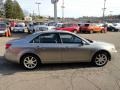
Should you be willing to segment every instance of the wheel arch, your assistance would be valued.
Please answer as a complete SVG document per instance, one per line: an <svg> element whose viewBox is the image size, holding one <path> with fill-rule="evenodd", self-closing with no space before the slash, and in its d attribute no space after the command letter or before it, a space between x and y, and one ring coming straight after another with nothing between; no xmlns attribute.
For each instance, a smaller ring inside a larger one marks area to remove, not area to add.
<svg viewBox="0 0 120 90"><path fill-rule="evenodd" d="M107 53L108 57L108 60L111 60L111 54L106 50L98 50L100 51L96 51L92 56L91 61L93 61L94 56L99 53L102 52L103 52Z"/></svg>
<svg viewBox="0 0 120 90"><path fill-rule="evenodd" d="M27 55L32 55L36 57L38 60L40 64L41 62L41 60L39 56L33 53L23 53L25 54L21 55L20 60L20 65L22 62L22 58Z"/></svg>

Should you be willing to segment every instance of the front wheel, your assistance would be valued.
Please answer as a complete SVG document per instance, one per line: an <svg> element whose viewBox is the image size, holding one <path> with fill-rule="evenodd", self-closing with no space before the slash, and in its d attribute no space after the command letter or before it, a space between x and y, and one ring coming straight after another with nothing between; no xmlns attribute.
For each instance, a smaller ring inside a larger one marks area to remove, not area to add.
<svg viewBox="0 0 120 90"><path fill-rule="evenodd" d="M92 34L93 32L93 30L90 30L89 33Z"/></svg>
<svg viewBox="0 0 120 90"><path fill-rule="evenodd" d="M76 34L77 34L77 30L72 31Z"/></svg>
<svg viewBox="0 0 120 90"><path fill-rule="evenodd" d="M92 60L93 64L99 67L103 66L107 64L109 58L107 53L105 52L99 52L95 54Z"/></svg>
<svg viewBox="0 0 120 90"><path fill-rule="evenodd" d="M38 64L38 58L34 55L28 55L30 54L23 56L21 59L21 63L24 68L30 70L37 68Z"/></svg>

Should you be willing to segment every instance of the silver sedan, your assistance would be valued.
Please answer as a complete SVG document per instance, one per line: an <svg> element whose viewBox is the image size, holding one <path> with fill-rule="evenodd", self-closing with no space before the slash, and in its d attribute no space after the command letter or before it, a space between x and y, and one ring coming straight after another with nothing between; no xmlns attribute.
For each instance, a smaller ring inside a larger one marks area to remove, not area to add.
<svg viewBox="0 0 120 90"><path fill-rule="evenodd" d="M81 62L91 62L95 65L101 67L99 66L104 66L113 56L117 51L115 48L116 47L112 44L107 43L103 42L94 41L80 37L73 33L64 31L44 31L42 32L37 32L26 37L21 39L9 41L10 42L6 43L6 49L5 56L6 60L12 61L21 64L24 68L29 69L35 69L38 65L40 63L64 63Z"/></svg>

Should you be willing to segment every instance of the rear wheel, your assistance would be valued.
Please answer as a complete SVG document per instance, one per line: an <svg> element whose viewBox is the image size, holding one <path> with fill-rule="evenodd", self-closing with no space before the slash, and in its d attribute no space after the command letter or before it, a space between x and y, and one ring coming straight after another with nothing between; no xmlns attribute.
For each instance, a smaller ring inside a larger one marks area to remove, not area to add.
<svg viewBox="0 0 120 90"><path fill-rule="evenodd" d="M76 34L77 34L77 30L72 31Z"/></svg>
<svg viewBox="0 0 120 90"><path fill-rule="evenodd" d="M92 34L93 32L93 30L90 30L89 33Z"/></svg>
<svg viewBox="0 0 120 90"><path fill-rule="evenodd" d="M109 57L107 53L105 52L99 52L94 55L92 60L93 64L99 67L106 65L108 61Z"/></svg>
<svg viewBox="0 0 120 90"><path fill-rule="evenodd" d="M30 54L26 54L28 55L24 55L21 59L21 63L24 68L27 69L31 70L37 68L39 61L38 57L34 55Z"/></svg>
<svg viewBox="0 0 120 90"><path fill-rule="evenodd" d="M101 33L105 33L105 29L104 31L102 28Z"/></svg>
<svg viewBox="0 0 120 90"><path fill-rule="evenodd" d="M35 33L35 30L33 29L32 33Z"/></svg>

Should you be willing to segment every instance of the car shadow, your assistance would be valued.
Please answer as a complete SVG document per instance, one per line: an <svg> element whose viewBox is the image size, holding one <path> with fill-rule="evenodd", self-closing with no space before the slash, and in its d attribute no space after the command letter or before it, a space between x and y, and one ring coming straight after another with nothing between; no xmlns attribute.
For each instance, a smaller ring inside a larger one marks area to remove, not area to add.
<svg viewBox="0 0 120 90"><path fill-rule="evenodd" d="M10 62L5 60L3 56L0 56L0 75L13 75L15 73L22 72L26 72L26 71L30 72L35 71L55 71L64 70L75 69L79 69L83 68L81 69L86 68L93 68L96 67L90 64L92 63L71 63L67 64L69 63L59 64L40 64L37 69L31 70L25 70L25 69L21 67L21 65Z"/></svg>

